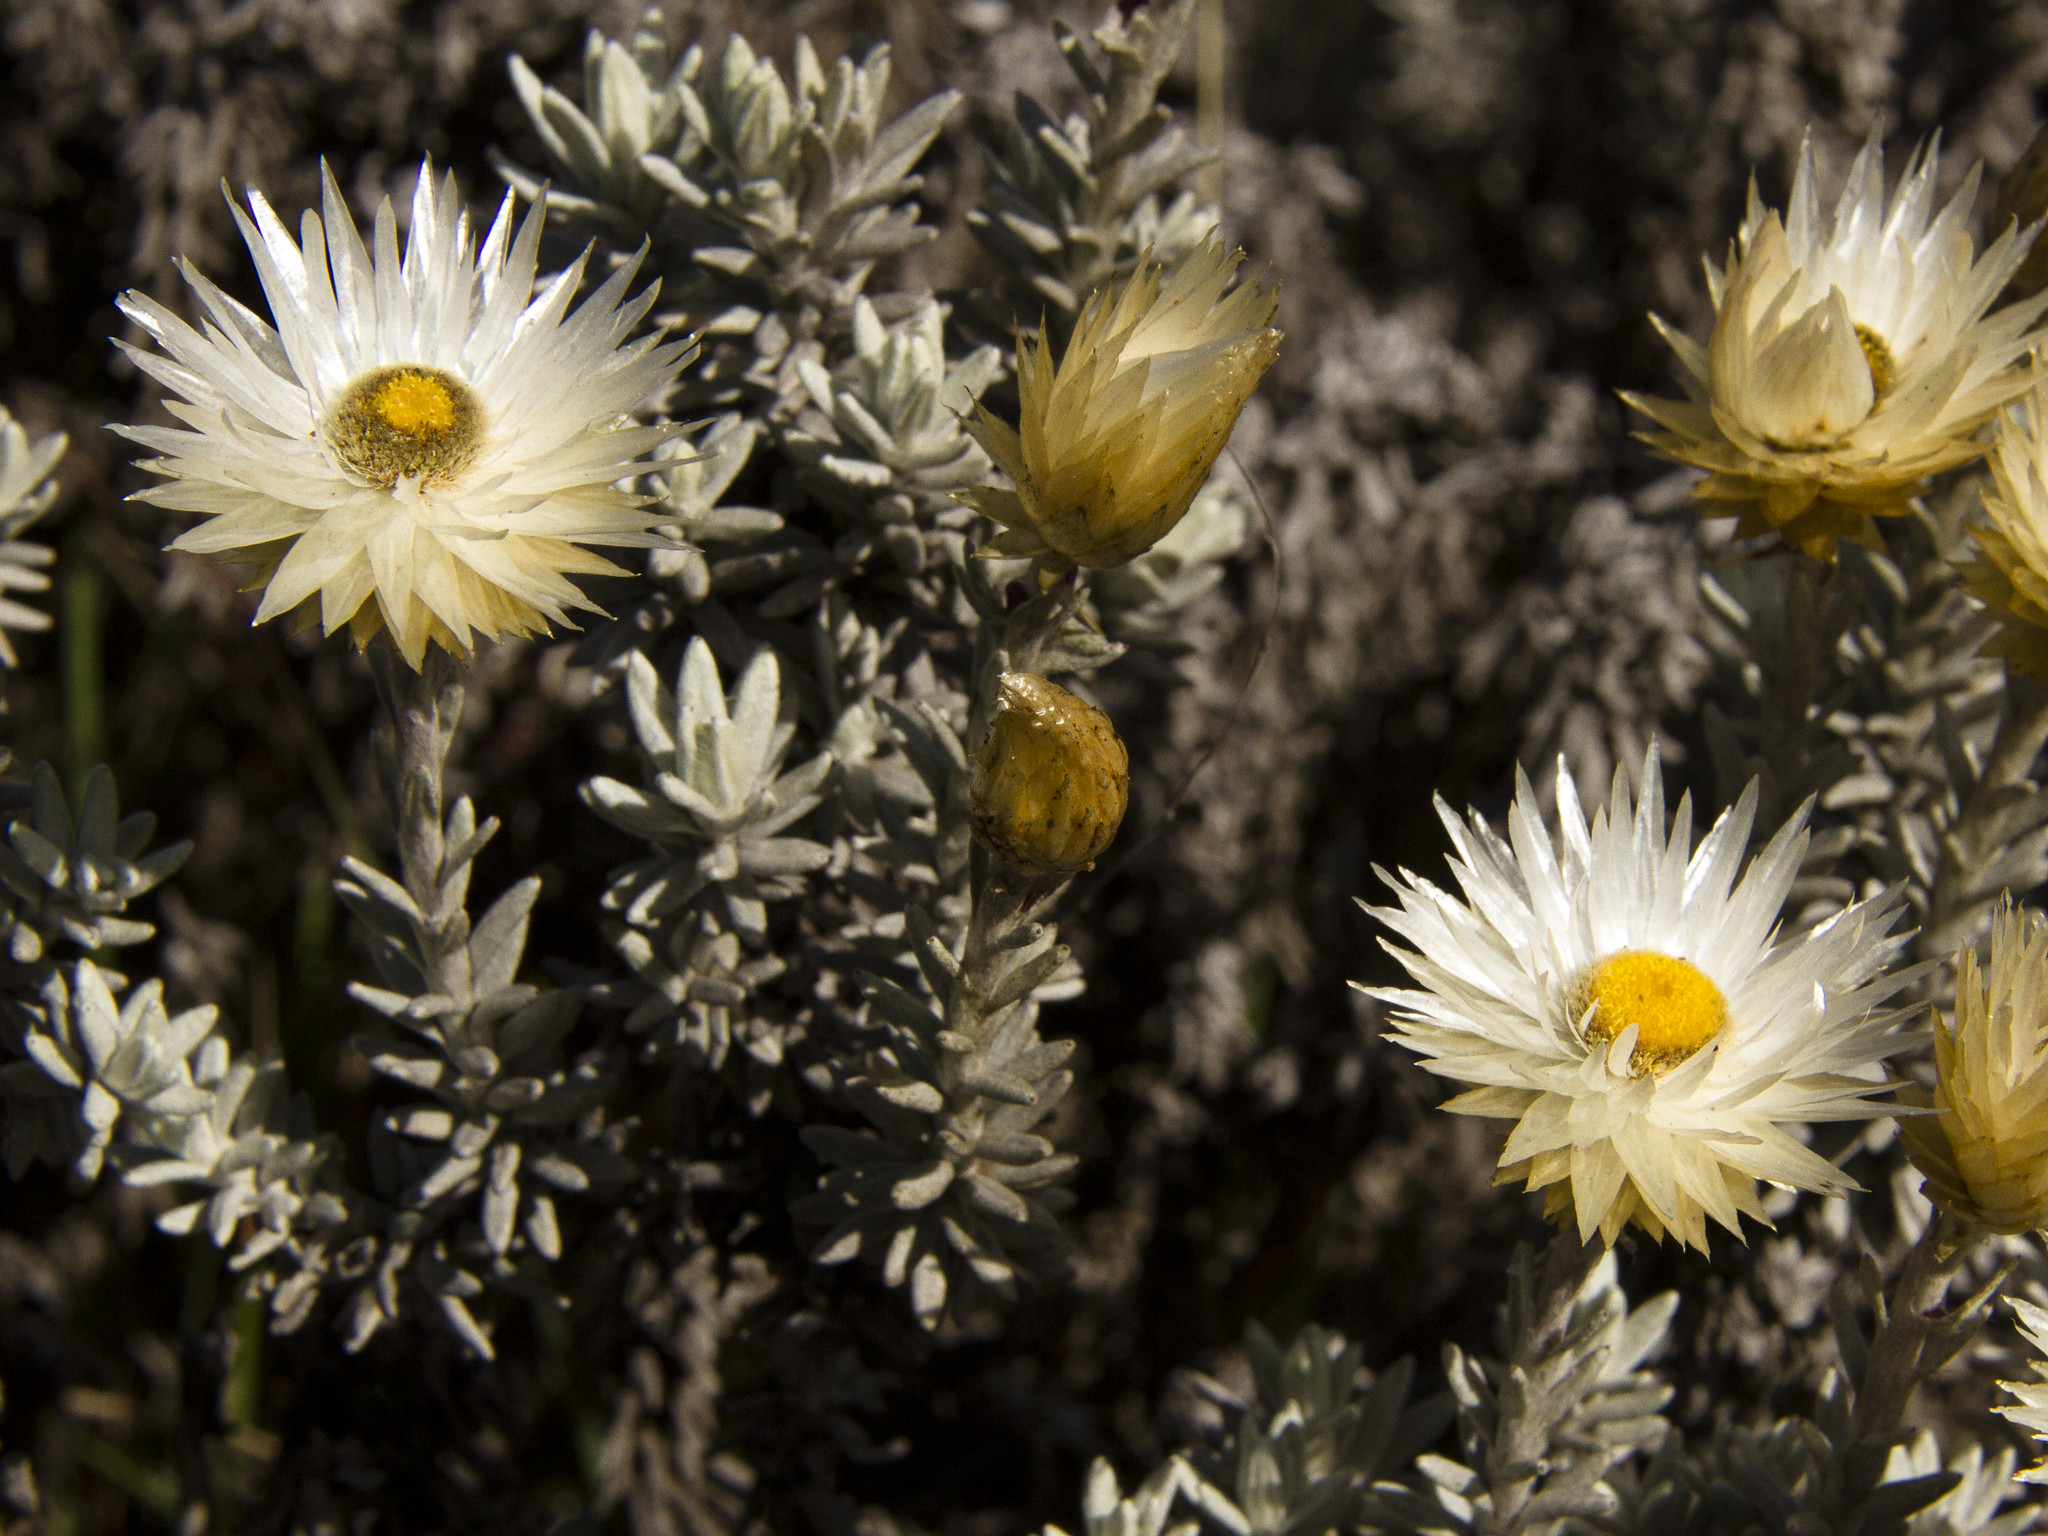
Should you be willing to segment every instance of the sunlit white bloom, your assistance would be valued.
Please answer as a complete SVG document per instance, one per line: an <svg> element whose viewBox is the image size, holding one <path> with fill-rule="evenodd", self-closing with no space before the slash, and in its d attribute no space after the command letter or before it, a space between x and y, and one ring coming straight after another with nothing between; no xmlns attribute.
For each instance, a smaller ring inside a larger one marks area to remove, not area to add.
<svg viewBox="0 0 2048 1536"><path fill-rule="evenodd" d="M659 545L646 499L618 487L675 428L636 424L629 413L674 376L688 345L630 336L653 302L654 287L625 300L639 258L629 259L571 313L588 254L534 292L543 210L532 208L514 236L512 195L507 195L479 251L452 176L439 183L421 166L402 259L391 200L382 203L367 250L331 174L324 174L323 211L304 213L297 243L258 192L233 211L256 266L275 329L188 265L182 268L206 315L196 330L143 293L125 293L120 306L163 351L126 350L176 397L165 404L183 426L118 429L161 456L144 465L167 479L138 495L166 508L206 515L172 547L252 561L265 569L257 623L304 608L330 633L349 624L360 643L384 628L416 669L429 641L465 653L478 635L534 634L594 606L570 577L624 573L581 545Z"/></svg>
<svg viewBox="0 0 2048 1536"><path fill-rule="evenodd" d="M1560 836L1547 835L1527 778L1520 778L1504 841L1476 816L1465 820L1437 801L1457 854L1450 863L1465 900L1405 871L1393 879L1399 909L1366 909L1414 947L1388 946L1419 986L1370 992L1395 1007L1391 1026L1432 1072L1469 1086L1447 1109L1515 1121L1500 1160L1501 1176L1545 1191L1550 1214L1573 1213L1580 1236L1613 1239L1630 1220L1704 1250L1709 1216L1737 1235L1741 1213L1766 1222L1754 1181L1829 1193L1856 1186L1795 1133L1799 1124L1883 1115L1884 1060L1905 1046L1900 1012L1880 1007L1910 976L1885 970L1904 940L1891 932L1898 910L1892 894L1856 905L1806 933L1781 937L1777 922L1808 842L1802 812L1740 873L1758 798L1754 783L1693 850L1689 796L1681 800L1669 836L1655 749L1645 762L1639 804L1618 770L1609 807L1587 823L1568 771L1558 773Z"/></svg>
<svg viewBox="0 0 2048 1536"><path fill-rule="evenodd" d="M2048 1447L2048 1359L2048 1310L2030 1301L2016 1297L2011 1299L2022 1333L2032 1348L2031 1368L2037 1380L2027 1382L2000 1382L2001 1386L2019 1400L2016 1404L1996 1405L1993 1410L2025 1429L2044 1445ZM2048 1458L2018 1475L2023 1482L2048 1483Z"/></svg>
<svg viewBox="0 0 2048 1536"><path fill-rule="evenodd" d="M1967 947L1958 958L1954 1022L1937 1019L1934 1032L1936 1079L1931 1115L1906 1117L1901 1123L1909 1155L1925 1177L1927 1196L1944 1209L1993 1231L2010 1235L2048 1227L2048 920L2007 904L1993 915L1986 961Z"/></svg>
<svg viewBox="0 0 2048 1536"><path fill-rule="evenodd" d="M2000 1517L1999 1510L2020 1497L2024 1491L2015 1486L2019 1456L2009 1445L1989 1455L1983 1445L1968 1441L1944 1461L1939 1442L1932 1431L1922 1428L1904 1443L1894 1443L1887 1457L1880 1485L1891 1485L1948 1472L1955 1477L1950 1490L1903 1522L1902 1536L2021 1536L2035 1526L2035 1512L2023 1504Z"/></svg>
<svg viewBox="0 0 2048 1536"><path fill-rule="evenodd" d="M1709 471L1692 493L1705 501L1704 516L1737 516L1739 537L1779 533L1786 544L1831 560L1838 538L1875 542L1874 516L1901 514L1928 477L1981 455L1974 433L1991 415L2030 386L2029 332L2048 305L2048 293L1986 313L2026 256L2039 226L2007 227L1978 258L1969 232L1981 165L1937 216L1933 213L1937 154L1932 143L1915 152L1888 203L1878 137L1874 132L1854 161L1830 221L1823 219L1810 135L1802 150L1786 215L1764 207L1752 180L1748 210L1724 270L1705 264L1716 323L1706 348L1651 317L1677 356L1685 401L1623 395L1661 428L1640 435L1659 454Z"/></svg>

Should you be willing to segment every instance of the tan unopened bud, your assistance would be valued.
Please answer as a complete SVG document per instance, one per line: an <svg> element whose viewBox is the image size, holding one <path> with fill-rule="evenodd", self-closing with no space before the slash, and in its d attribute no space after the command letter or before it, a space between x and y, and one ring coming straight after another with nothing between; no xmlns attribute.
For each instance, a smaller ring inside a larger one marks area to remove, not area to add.
<svg viewBox="0 0 2048 1536"><path fill-rule="evenodd" d="M1993 915L1986 960L1967 948L1959 955L1954 1022L1934 1021L1936 1082L1929 1113L1901 1118L1908 1156L1925 1177L1925 1193L1937 1206L1991 1231L2009 1235L2048 1227L2048 1013L2048 923L2039 915L2007 904Z"/></svg>
<svg viewBox="0 0 2048 1536"><path fill-rule="evenodd" d="M1126 809L1128 793L1128 754L1106 715L1058 685L1031 673L1011 673L1002 678L997 712L975 756L970 795L973 829L991 849L1019 868L1034 874L1084 871L1112 843Z"/></svg>
<svg viewBox="0 0 2048 1536"><path fill-rule="evenodd" d="M1016 361L1021 414L1017 429L980 407L968 428L1013 481L1014 489L974 488L956 494L1007 530L978 553L993 557L1039 557L1049 566L1117 567L1144 553L1180 521L1222 451L1247 400L1276 355L1282 333L1270 327L1278 292L1248 283L1229 287L1243 256L1213 239L1167 270L1145 261L1122 285L1098 291L1087 303L1057 366L1043 325L1035 343L1020 336Z"/></svg>

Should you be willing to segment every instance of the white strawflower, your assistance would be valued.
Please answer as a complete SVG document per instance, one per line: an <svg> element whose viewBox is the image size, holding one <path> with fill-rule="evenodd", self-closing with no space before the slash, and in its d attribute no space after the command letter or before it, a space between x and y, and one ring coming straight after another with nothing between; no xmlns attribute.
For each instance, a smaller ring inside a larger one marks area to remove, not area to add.
<svg viewBox="0 0 2048 1536"><path fill-rule="evenodd" d="M322 213L305 212L296 243L257 191L235 213L275 320L275 330L188 265L182 267L208 317L197 331L142 293L125 293L119 305L168 355L127 348L137 365L180 398L166 403L185 428L125 427L118 430L162 456L144 464L167 480L137 495L167 508L207 515L171 547L250 560L265 568L259 623L304 607L330 633L348 624L360 644L384 627L416 669L430 640L461 654L481 636L541 633L576 609L598 611L570 577L625 573L581 545L660 545L645 498L618 487L675 428L635 424L629 412L673 377L689 346L629 336L653 303L653 285L626 301L636 256L569 313L589 253L534 293L543 210L534 206L513 236L513 195L506 196L479 251L452 176L438 183L422 164L402 260L390 199L379 207L369 251L326 168Z"/></svg>
<svg viewBox="0 0 2048 1536"><path fill-rule="evenodd" d="M1545 1190L1548 1214L1572 1213L1581 1237L1613 1240L1629 1221L1705 1250L1708 1217L1740 1236L1740 1213L1766 1223L1755 1181L1829 1193L1857 1187L1795 1134L1797 1124L1883 1115L1884 1060L1907 1044L1899 1011L1879 1008L1910 976L1885 972L1900 944L1893 893L1853 906L1809 932L1780 938L1776 924L1807 844L1803 812L1782 828L1737 880L1757 804L1754 783L1693 851L1689 796L1681 800L1668 838L1660 771L1652 749L1639 804L1617 770L1610 806L1588 825L1566 770L1557 777L1561 836L1552 842L1525 776L1509 813L1509 841L1438 801L1465 901L1403 870L1395 886L1399 909L1366 909L1415 948L1389 946L1419 987L1370 991L1396 1008L1391 1026L1432 1072L1470 1086L1446 1109L1515 1121L1500 1159L1501 1177Z"/></svg>
<svg viewBox="0 0 2048 1536"><path fill-rule="evenodd" d="M2025 1429L2044 1445L2048 1445L2048 1365L2042 1357L2048 1356L2048 1310L2025 1299L2012 1298L2011 1302L2025 1338L2032 1347L2033 1357L2029 1363L2037 1380L2028 1382L2000 1382L2001 1386L2020 1400L2016 1404L1996 1405L1993 1410ZM2048 1458L2018 1475L2021 1482L2048 1483Z"/></svg>
<svg viewBox="0 0 2048 1536"><path fill-rule="evenodd" d="M1902 514L1930 476L1974 459L1985 449L1973 436L1991 415L2030 386L2029 332L2048 305L2048 292L1986 313L2027 255L2039 226L2009 227L1977 258L1969 230L1981 165L1937 216L1933 212L1937 151L1933 143L1916 150L1888 204L1878 135L1874 132L1854 161L1831 220L1823 220L1810 136L1802 149L1786 214L1764 207L1752 180L1748 210L1724 270L1705 264L1716 323L1706 348L1651 317L1678 357L1683 402L1624 393L1623 399L1662 428L1639 434L1658 454L1709 472L1692 494L1706 502L1703 516L1736 516L1741 538L1778 532L1787 545L1832 560L1839 538L1875 545L1873 517Z"/></svg>

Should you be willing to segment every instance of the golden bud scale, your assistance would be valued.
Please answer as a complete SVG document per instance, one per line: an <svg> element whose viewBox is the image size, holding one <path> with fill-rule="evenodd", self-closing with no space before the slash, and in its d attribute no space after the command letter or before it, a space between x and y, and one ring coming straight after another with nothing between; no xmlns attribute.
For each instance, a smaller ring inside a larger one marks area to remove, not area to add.
<svg viewBox="0 0 2048 1536"><path fill-rule="evenodd" d="M1058 685L1030 673L1010 673L1001 680L997 710L985 738L974 754L970 796L974 830L994 852L1031 874L1087 870L1112 841L1128 806L1128 754L1106 715Z"/></svg>

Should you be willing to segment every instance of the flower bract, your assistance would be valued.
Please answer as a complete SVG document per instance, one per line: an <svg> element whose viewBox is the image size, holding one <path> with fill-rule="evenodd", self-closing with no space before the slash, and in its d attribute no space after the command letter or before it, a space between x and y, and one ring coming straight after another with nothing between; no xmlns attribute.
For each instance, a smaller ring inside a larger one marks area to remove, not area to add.
<svg viewBox="0 0 2048 1536"><path fill-rule="evenodd" d="M1565 770L1558 775L1560 835L1547 834L1525 777L1509 813L1507 838L1437 802L1456 852L1450 864L1465 899L1405 871L1392 878L1399 907L1368 910L1413 948L1390 947L1417 985L1370 992L1393 1006L1392 1029L1432 1072L1467 1086L1447 1109L1513 1121L1499 1175L1545 1191L1548 1210L1611 1242L1628 1222L1705 1250L1708 1219L1738 1233L1741 1214L1765 1221L1755 1181L1823 1192L1855 1186L1801 1138L1802 1124L1884 1114L1885 1059L1906 1045L1898 1011L1881 1006L1908 978L1886 968L1900 945L1892 895L1854 905L1805 933L1782 935L1778 919L1809 839L1798 815L1743 869L1757 799L1754 784L1693 849L1689 797L1682 799L1667 835L1661 775L1652 749L1639 802L1618 770L1609 805L1587 822Z"/></svg>
<svg viewBox="0 0 2048 1536"><path fill-rule="evenodd" d="M1969 234L1980 166L1938 214L1933 211L1938 151L1932 143L1915 152L1890 200L1885 197L1881 149L1874 133L1855 159L1830 220L1823 217L1810 136L1803 146L1786 213L1764 207L1752 180L1748 210L1724 269L1706 263L1715 326L1705 348L1652 317L1677 357L1683 401L1624 394L1625 400L1657 425L1640 437L1658 454L1708 472L1693 492L1706 516L1734 516L1741 538L1776 534L1789 546L1832 560L1839 538L1875 543L1874 517L1902 514L1929 477L1980 456L1977 428L2030 385L2029 332L2048 304L2045 294L1991 311L1991 305L2026 256L2038 226L2006 228L1979 257Z"/></svg>
<svg viewBox="0 0 2048 1536"><path fill-rule="evenodd" d="M2035 1380L2026 1382L2000 1382L2001 1386L2019 1400L2015 1404L1996 1405L1993 1410L2025 1429L2039 1442L2048 1447L2048 1366L2043 1357L2048 1355L2048 1310L2033 1302L2015 1297L2011 1301L2024 1338L2031 1347L2031 1364ZM2048 1458L2018 1475L2021 1481L2039 1483L2048 1482Z"/></svg>
<svg viewBox="0 0 2048 1536"><path fill-rule="evenodd" d="M659 545L646 499L620 487L675 427L636 424L629 412L674 377L689 344L630 335L653 303L654 288L625 298L639 260L630 258L572 311L587 255L534 291L543 210L534 207L515 231L509 193L479 248L452 176L438 183L422 165L402 257L392 202L383 201L367 248L329 172L321 212L306 211L297 242L258 192L234 210L272 313L268 324L191 267L182 268L204 314L196 329L144 294L128 292L120 306L162 350L127 349L138 365L176 397L165 404L181 426L119 429L158 455L144 465L165 479L137 495L166 508L205 516L172 547L246 560L262 571L257 623L295 612L364 641L384 629L416 669L430 641L464 654L477 638L539 633L594 605L571 577L625 574L586 546Z"/></svg>

